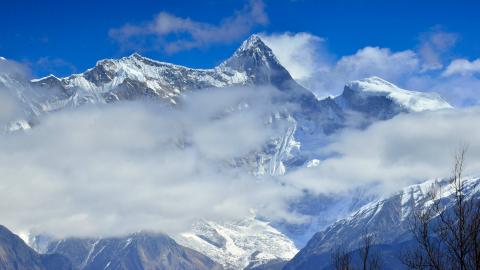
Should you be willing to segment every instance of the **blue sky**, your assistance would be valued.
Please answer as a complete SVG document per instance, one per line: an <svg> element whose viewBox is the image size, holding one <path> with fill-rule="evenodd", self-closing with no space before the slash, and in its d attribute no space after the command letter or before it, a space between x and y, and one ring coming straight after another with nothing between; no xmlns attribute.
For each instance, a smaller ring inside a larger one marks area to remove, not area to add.
<svg viewBox="0 0 480 270"><path fill-rule="evenodd" d="M244 38L255 32L275 33L292 32L307 32L325 39L324 45L334 57L349 55L366 46L377 46L397 51L418 48L422 34L438 29L457 34L458 40L449 52L449 57L460 57L474 59L480 56L480 37L478 30L480 23L480 4L476 1L358 1L264 0L264 21L253 22L239 34L227 40L207 43L190 48L167 52L160 46L154 46L151 36L142 41L142 46L126 45L112 37L111 30L120 28L126 24L144 26L161 12L166 12L179 18L189 18L193 21L216 26L235 15L246 11L250 2L237 0L215 1L163 0L137 0L130 3L126 1L18 1L3 2L0 20L0 55L11 59L29 64L35 76L41 76L51 73L63 76L73 72L80 72L94 65L97 60L105 58L116 58L137 51L152 58L194 67L211 67L228 57ZM170 41L178 37L174 34L167 37Z"/></svg>

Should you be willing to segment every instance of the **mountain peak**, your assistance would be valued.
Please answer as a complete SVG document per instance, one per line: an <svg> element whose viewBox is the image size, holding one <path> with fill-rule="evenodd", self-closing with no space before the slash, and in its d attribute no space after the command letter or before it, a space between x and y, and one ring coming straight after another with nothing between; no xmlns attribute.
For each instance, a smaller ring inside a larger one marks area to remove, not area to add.
<svg viewBox="0 0 480 270"><path fill-rule="evenodd" d="M140 53L135 52L133 53L128 57L131 58L142 58L144 57L139 54Z"/></svg>
<svg viewBox="0 0 480 270"><path fill-rule="evenodd" d="M264 46L268 48L260 37L260 36L256 34L252 34L247 40L245 40L239 48L238 51L245 51L256 47L260 47Z"/></svg>
<svg viewBox="0 0 480 270"><path fill-rule="evenodd" d="M254 58L257 62L261 61L262 62L268 62L276 64L280 64L278 60L271 49L263 42L259 35L253 34L246 40L242 44L235 52L232 57L223 63L232 62L232 59L245 58Z"/></svg>
<svg viewBox="0 0 480 270"><path fill-rule="evenodd" d="M146 61L144 60L153 61L151 62L156 61L151 59L150 59L144 56L143 56L136 52L135 52L130 55L124 58L129 59L135 61Z"/></svg>
<svg viewBox="0 0 480 270"><path fill-rule="evenodd" d="M255 82L259 84L272 84L279 87L284 82L293 80L291 76L285 68L280 63L272 51L261 39L258 35L254 34L244 41L231 57L222 63L219 67L220 69L234 70L246 73L247 77L251 78Z"/></svg>

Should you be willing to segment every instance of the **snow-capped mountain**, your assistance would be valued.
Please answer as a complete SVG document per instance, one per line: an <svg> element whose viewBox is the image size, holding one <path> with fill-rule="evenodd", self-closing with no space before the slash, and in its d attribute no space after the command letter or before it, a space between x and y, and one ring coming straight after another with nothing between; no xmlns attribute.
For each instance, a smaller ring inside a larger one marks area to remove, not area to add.
<svg viewBox="0 0 480 270"><path fill-rule="evenodd" d="M375 121L390 119L397 114L440 109L452 107L437 95L405 90L379 78L374 77L348 83L339 97L318 100L312 92L297 84L268 47L257 35L253 35L238 48L231 57L218 66L210 69L195 69L157 61L135 54L119 59L109 59L98 61L94 67L82 73L60 78L51 75L44 78L27 81L11 76L0 76L0 84L13 93L28 109L27 118L11 124L10 131L30 128L35 125L38 116L66 108L75 108L84 104L103 104L125 101L147 99L165 103L175 108L189 93L207 88L220 88L232 86L274 86L281 94L274 97L275 110L271 112L270 119L266 119L266 124L284 123L285 128L273 136L267 145L258 153L254 153L235 164L239 166L248 166L254 174L281 175L301 166L310 166L320 159L315 150L325 144L325 139L346 127L352 127L350 119L352 115L360 122L354 124L353 128L362 128ZM291 206L298 212L312 217L314 227L291 227L286 224L271 224L248 217L244 222L219 224L207 221L196 224L191 231L175 238L183 244L209 256L219 264L237 269L248 266L254 266L272 260L286 260L293 256L296 249L292 242L299 243L327 225L326 221L332 221L328 207L334 205L346 215L360 205L359 200L333 200L329 198L307 197ZM303 239L288 239L285 234ZM318 201L324 205L315 205Z"/></svg>
<svg viewBox="0 0 480 270"><path fill-rule="evenodd" d="M360 80L352 81L347 83L341 96L336 98L337 103L344 108L364 113L368 116L380 119L387 119L399 113L406 112L418 112L452 108L452 106L435 93L418 92L402 89L397 86L378 77L370 77Z"/></svg>
<svg viewBox="0 0 480 270"><path fill-rule="evenodd" d="M193 225L192 231L181 234L175 238L181 244L196 250L200 250L205 254L214 260L221 263L225 269L236 269L253 268L267 263L273 261L281 262L290 260L298 251L293 242L267 222L258 220L252 217L239 222L232 222L220 224L214 222L204 221L200 221Z"/></svg>
<svg viewBox="0 0 480 270"><path fill-rule="evenodd" d="M409 186L389 197L372 202L365 205L349 216L336 222L324 230L316 234L300 252L286 265L285 269L322 269L330 264L331 254L336 248L341 247L348 251L354 251L360 247L362 238L366 232L375 236L375 244L382 247L382 255L388 259L388 269L396 269L400 264L400 254L394 254L402 245L406 246L412 244L412 237L410 230L414 211L425 209L433 204L432 192L438 193L434 200L440 200L447 210L452 206L454 197L453 187L449 180L431 180L420 184ZM480 178L471 178L464 181L466 199L479 195L480 187Z"/></svg>
<svg viewBox="0 0 480 270"><path fill-rule="evenodd" d="M65 106L78 106L85 103L109 103L122 100L151 99L158 99L166 101L172 104L176 104L180 95L199 89L224 87L236 85L262 85L271 84L280 88L285 89L296 84L286 69L282 67L272 52L261 40L258 36L254 35L247 40L242 45L231 57L215 68L209 69L195 69L154 60L135 54L119 59L109 59L98 61L94 67L80 74L76 74L63 78L58 78L52 75L31 81L32 86L47 89L60 89L59 93L50 103L50 107L45 107L45 110L53 110ZM303 89L306 95L311 93Z"/></svg>

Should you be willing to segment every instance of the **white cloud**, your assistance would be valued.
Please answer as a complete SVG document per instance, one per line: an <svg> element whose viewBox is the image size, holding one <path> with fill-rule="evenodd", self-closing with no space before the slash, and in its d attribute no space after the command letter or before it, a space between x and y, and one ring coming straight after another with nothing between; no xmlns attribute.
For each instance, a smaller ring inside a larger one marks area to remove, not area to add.
<svg viewBox="0 0 480 270"><path fill-rule="evenodd" d="M29 77L31 73L28 67L25 65L16 61L8 60L2 57L0 57L0 77L9 76L10 78L24 79ZM0 79L0 84L2 83L1 78Z"/></svg>
<svg viewBox="0 0 480 270"><path fill-rule="evenodd" d="M459 75L471 75L476 73L480 73L480 59L477 59L473 61L470 61L466 59L455 59L448 65L446 69L443 73L444 76Z"/></svg>
<svg viewBox="0 0 480 270"><path fill-rule="evenodd" d="M480 170L480 143L477 139L480 135L480 128L474 124L480 116L480 107L466 109L419 113L398 116L391 120L376 123L365 130L346 130L338 135L338 140L320 151L333 157L320 161L318 166L300 170L286 176L287 182L297 187L321 193L330 193L343 192L360 187L372 187L373 191L383 194L395 191L407 185L434 178L441 178L450 176L453 154L460 143L469 145L466 170L466 174L477 174Z"/></svg>
<svg viewBox="0 0 480 270"><path fill-rule="evenodd" d="M407 76L411 75L414 71L418 69L419 61L417 56L413 51L409 50L397 52L393 52L387 48L371 47L365 47L365 48L358 50L354 55L342 57L336 64L333 71L339 78L344 77L344 80L360 79L365 77L374 76L378 76L391 81L396 81Z"/></svg>
<svg viewBox="0 0 480 270"><path fill-rule="evenodd" d="M13 96L7 90L0 87L0 133L4 131L1 128L14 121L21 119L24 115L21 105L17 98Z"/></svg>
<svg viewBox="0 0 480 270"><path fill-rule="evenodd" d="M347 55L335 60L332 53L327 51L324 38L307 33L286 33L279 34L262 34L261 37L273 51L279 60L299 83L312 90L316 95L321 97L340 94L345 84L349 81L371 76L379 76L390 81L397 82L419 71L420 67L420 60L418 56L414 51L408 50L397 52L393 52L387 48L373 47L367 47L360 49L353 55Z"/></svg>
<svg viewBox="0 0 480 270"><path fill-rule="evenodd" d="M419 60L417 56L414 52L409 50L397 52L393 52L387 48L371 47L366 47L351 55L343 56L326 71L316 73L311 79L315 88L312 89L320 96L333 95L337 95L341 93L345 84L350 81L372 76L378 76L389 81L396 83L401 82L413 75L419 70Z"/></svg>
<svg viewBox="0 0 480 270"><path fill-rule="evenodd" d="M150 104L133 103L83 108L77 111L65 111L46 116L37 127L23 134L0 136L0 198L0 220L16 231L46 232L57 235L104 235L119 234L146 229L176 232L184 230L196 219L225 220L244 217L253 209L272 219L299 220L289 210L287 202L303 189L320 193L345 192L356 187L374 186L387 193L408 184L434 177L443 177L449 174L452 151L459 142L470 143L468 170L477 173L480 168L480 146L477 141L480 131L474 124L480 116L480 109L476 108L398 116L390 121L380 122L363 131L347 130L330 138L333 143L320 151L329 158L320 162L319 166L296 171L280 179L252 177L246 170L230 168L225 160L230 161L262 147L273 133L277 132L262 121L271 108L269 89L232 89L200 92L186 97L184 106L176 111ZM395 52L385 48L366 47L333 63L323 49L323 39L305 33L289 34L267 36L281 62L293 70L294 76L311 85L319 95L338 94L347 81L373 75L416 89L435 90L458 102L477 104L480 82L471 72L477 60L468 64L467 73L456 71L444 76L423 72L422 57L412 50ZM16 107L6 106L0 112L0 118L10 119ZM24 74L23 67L9 68L15 74ZM159 33L172 32L175 26L168 26ZM0 106L8 99L0 96ZM303 61L304 67L295 61Z"/></svg>
<svg viewBox="0 0 480 270"><path fill-rule="evenodd" d="M228 220L247 217L252 209L273 219L293 218L285 204L289 197L294 196L296 191L278 184L275 180L267 177L262 179L254 178L246 169L232 168L226 162L247 153L261 149L274 131L262 122L269 109L268 100L259 99L258 91L266 93L269 89L225 89L207 91L190 95L180 109L174 110L149 103L124 103L94 107L85 107L72 111L57 112L42 119L39 125L25 133L10 135L2 135L0 142L0 174L2 178L0 185L0 218L3 224L17 231L30 231L38 233L49 233L57 236L72 235L82 236L122 234L145 229L175 233L187 229L193 220L204 218L215 221ZM252 106L236 107L244 101Z"/></svg>
<svg viewBox="0 0 480 270"><path fill-rule="evenodd" d="M23 86L19 82L24 80L30 76L30 70L25 65L17 62L0 57L0 132L3 132L2 127L13 121L21 119L25 117L25 114L23 110L22 103L18 95L15 88Z"/></svg>
<svg viewBox="0 0 480 270"><path fill-rule="evenodd" d="M324 39L306 32L296 33L288 33L267 35L269 34L261 34L261 37L268 47L272 49L282 65L286 67L294 79L302 81L311 77L317 72L329 68L326 62L328 57L325 54L323 48Z"/></svg>
<svg viewBox="0 0 480 270"><path fill-rule="evenodd" d="M225 18L217 25L193 20L189 18L184 18L165 12L161 12L151 21L141 24L127 24L122 27L109 30L109 35L123 47L134 48L149 46L169 52L174 52L196 48L204 47L218 43L227 43L238 40L243 37L251 31L254 26L267 24L268 20L263 1L259 0L252 0L241 10L236 12L233 16ZM149 39L153 39L153 44L141 44Z"/></svg>
<svg viewBox="0 0 480 270"><path fill-rule="evenodd" d="M477 75L480 71L480 60L469 61L465 59L455 59L446 68L442 65L448 58L449 51L453 48L458 38L458 34L439 31L432 31L421 36L417 50L393 51L387 48L368 46L360 49L352 55L345 55L335 60L326 49L325 39L308 33L288 33L269 35L263 34L262 37L278 57L280 61L302 85L312 90L317 96L322 97L341 94L344 86L347 82L371 76L378 76L406 89L417 91L437 92L448 100L452 105L461 107L480 104L480 96L478 92L480 81Z"/></svg>

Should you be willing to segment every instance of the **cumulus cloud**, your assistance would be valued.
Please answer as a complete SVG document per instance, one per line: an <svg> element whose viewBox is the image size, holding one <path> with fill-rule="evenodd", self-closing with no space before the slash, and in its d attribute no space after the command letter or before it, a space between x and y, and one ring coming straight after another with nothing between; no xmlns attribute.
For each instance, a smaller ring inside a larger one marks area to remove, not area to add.
<svg viewBox="0 0 480 270"><path fill-rule="evenodd" d="M299 170L286 176L286 182L300 188L321 193L331 193L344 192L357 188L371 187L373 191L382 194L390 193L408 185L420 182L427 179L448 177L451 172L453 154L460 143L469 145L466 170L466 174L477 174L480 170L480 144L478 140L480 129L474 124L480 116L480 108L476 108L419 113L398 116L391 120L376 123L365 130L347 130L337 135L338 139L320 151L331 157L322 161L317 166Z"/></svg>
<svg viewBox="0 0 480 270"><path fill-rule="evenodd" d="M312 77L315 73L330 68L327 64L330 57L328 55L323 47L325 40L322 38L305 32L297 33L289 33L273 34L269 35L264 33L260 35L263 41L274 51L276 56L279 60L289 71L293 78L302 82Z"/></svg>
<svg viewBox="0 0 480 270"><path fill-rule="evenodd" d="M250 32L255 26L267 24L268 20L263 1L259 0L251 0L243 9L236 12L230 17L225 18L217 25L193 20L189 18L184 18L165 12L161 12L155 16L154 20L141 24L128 24L121 27L109 30L109 35L122 46L128 48L136 48L148 45L143 43L149 42L148 46L152 46L170 53L188 49L205 47L212 44L227 43L238 40Z"/></svg>
<svg viewBox="0 0 480 270"><path fill-rule="evenodd" d="M336 95L340 94L343 90L344 85L351 80L356 80L372 76L378 76L386 80L396 83L401 82L414 75L419 68L419 61L418 57L413 51L409 50L397 52L392 52L390 49L377 47L366 47L358 50L355 54L344 56L339 59L329 69L318 72L311 78L313 89L319 96Z"/></svg>
<svg viewBox="0 0 480 270"><path fill-rule="evenodd" d="M333 54L326 49L325 40L324 38L307 33L285 33L269 35L262 33L262 38L273 51L280 61L287 69L297 81L314 92L320 97L340 94L346 82L371 76L379 76L390 81L397 82L417 72L420 68L420 60L417 54L411 50L407 50L399 52L393 52L387 48L373 47L369 46L358 50L355 54L343 56L338 59L334 59Z"/></svg>
<svg viewBox="0 0 480 270"><path fill-rule="evenodd" d="M444 76L459 75L471 75L476 73L480 73L480 59L477 59L473 61L470 61L466 59L455 59L449 64L443 73Z"/></svg>
<svg viewBox="0 0 480 270"><path fill-rule="evenodd" d="M375 75L392 81L397 81L410 75L418 68L419 62L417 56L413 51L409 50L397 52L393 52L389 49L376 47L366 47L359 50L353 55L342 57L336 64L333 71L337 76L344 77L343 81L347 80L358 79Z"/></svg>
<svg viewBox="0 0 480 270"><path fill-rule="evenodd" d="M103 106L83 107L74 111L64 111L45 116L36 127L24 133L2 136L0 142L0 174L2 178L0 185L0 216L3 224L17 231L30 231L36 233L47 233L59 236L82 236L122 234L145 229L174 233L187 229L194 220L201 218L217 221L228 220L246 217L253 208L257 214L286 220L295 216L287 212L286 199L295 194L294 190L278 184L274 179L266 177L261 179L253 177L247 169L229 166L238 157L261 149L276 130L265 125L264 120L269 107L268 101L259 99L257 93L268 89L226 89L206 91L189 96L180 109L171 109L150 103L123 103Z"/></svg>
<svg viewBox="0 0 480 270"><path fill-rule="evenodd" d="M298 82L315 93L319 97L340 95L346 82L372 76L378 76L403 88L416 91L437 92L447 99L452 105L460 107L480 104L480 97L478 93L480 82L478 75L480 71L480 60L455 59L445 68L444 64L449 58L449 53L458 39L458 34L439 31L433 31L422 35L417 49L394 51L388 48L369 46L360 49L351 55L345 55L335 59L327 49L326 39L307 33L262 34L262 39L270 46L281 62Z"/></svg>

